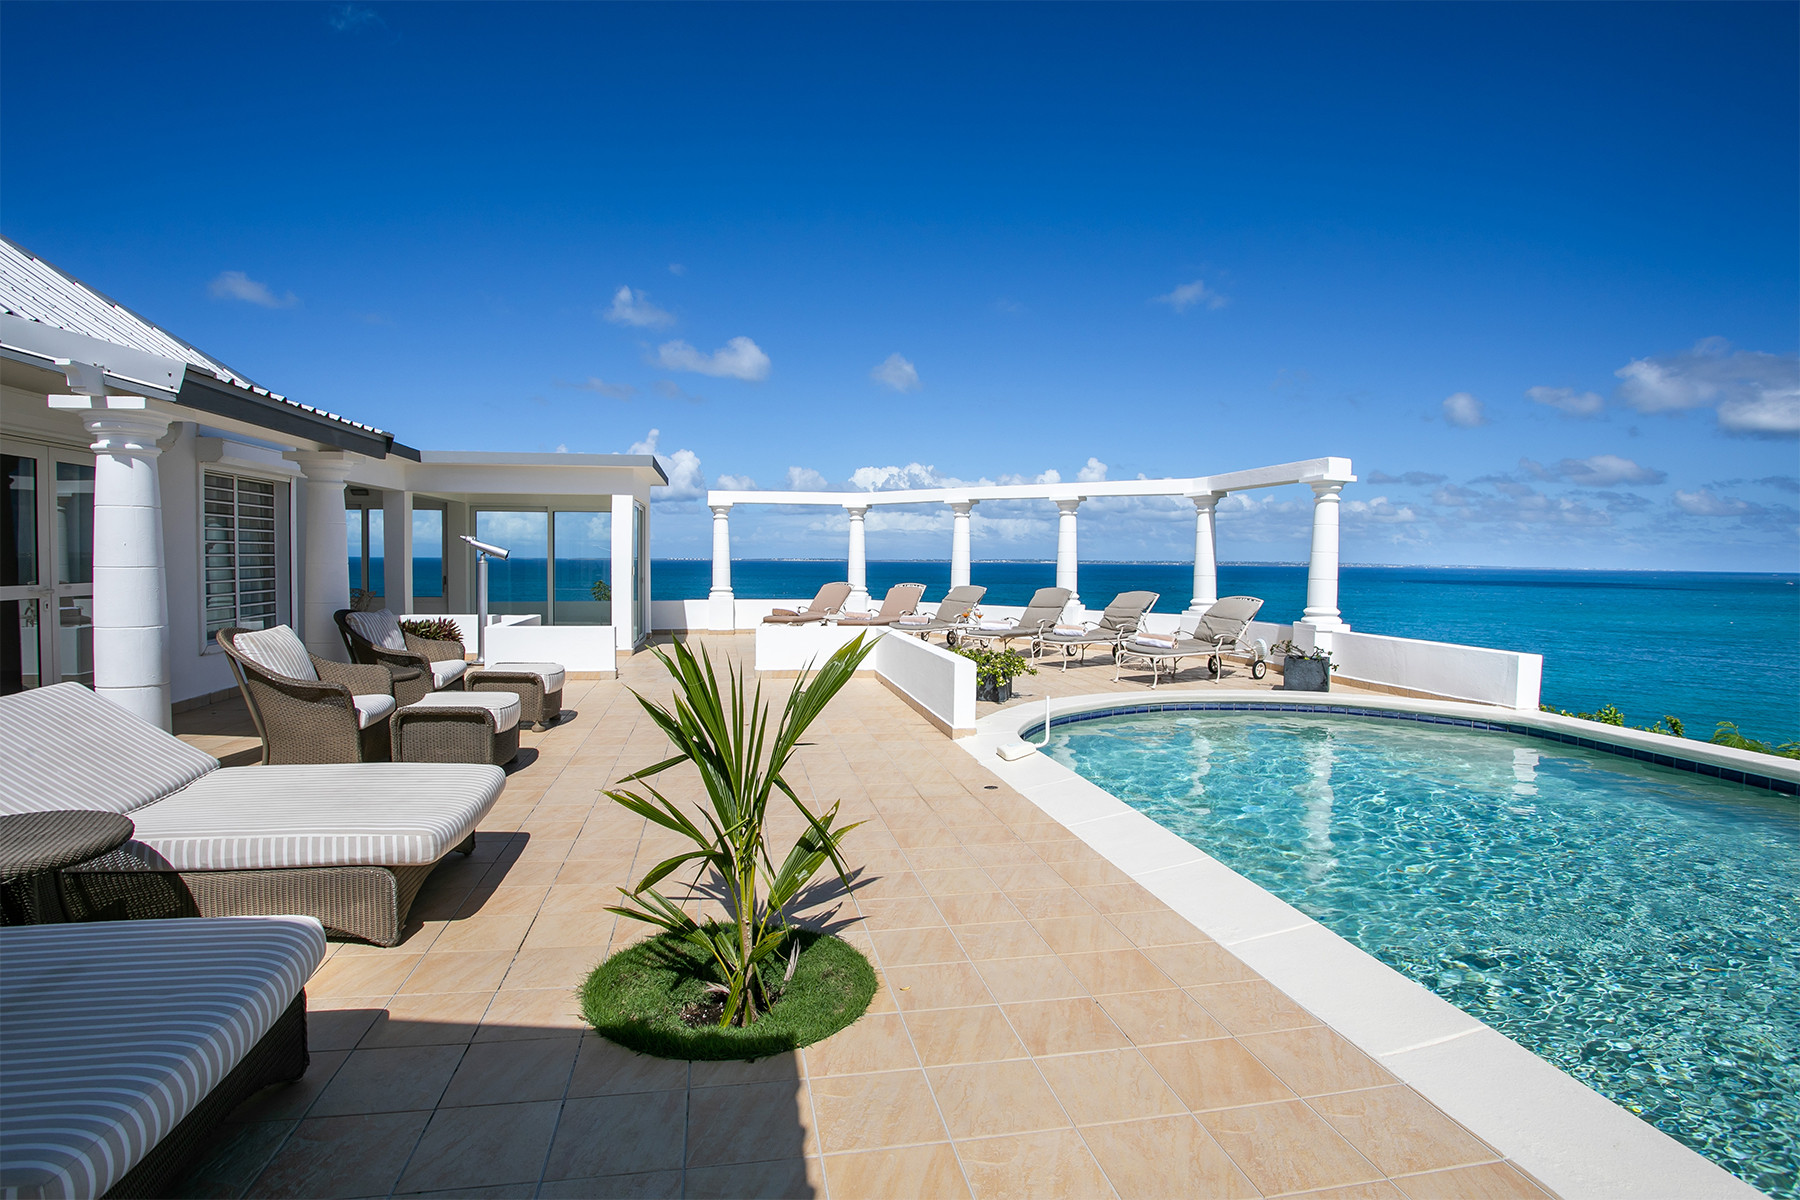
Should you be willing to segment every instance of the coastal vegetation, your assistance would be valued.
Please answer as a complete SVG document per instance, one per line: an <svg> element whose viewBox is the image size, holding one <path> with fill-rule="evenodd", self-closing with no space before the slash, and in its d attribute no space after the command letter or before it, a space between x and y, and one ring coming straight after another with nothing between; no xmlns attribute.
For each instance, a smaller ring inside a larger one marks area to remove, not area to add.
<svg viewBox="0 0 1800 1200"><path fill-rule="evenodd" d="M462 641L462 634L457 622L448 618L414 618L400 621L400 627L404 632L429 640Z"/></svg>
<svg viewBox="0 0 1800 1200"><path fill-rule="evenodd" d="M775 1010L819 1008L844 1019L816 1036L855 1020L874 991L845 984L863 978L848 960L863 957L849 945L831 946L794 928L789 909L828 861L846 890L851 884L840 850L843 839L859 823L839 824L839 804L816 814L799 796L785 774L802 736L873 648L874 642L860 635L831 656L810 680L804 674L792 689L771 734L771 708L758 681L750 691L742 668L730 667L728 692L722 688L704 646L698 658L684 643L653 651L674 680L672 701L666 707L635 691L637 701L678 751L675 755L626 777L606 795L625 809L686 839L686 848L655 865L607 911L657 927L662 934L607 960L590 976L584 989L584 1012L599 1031L647 1023L674 1035L683 1027L750 1028ZM805 818L806 827L778 859L769 844L765 818L778 792ZM678 803L646 781L684 763L696 769L707 798L700 805ZM722 1041L712 1036L690 1040L657 1038L637 1048L678 1057L718 1057ZM672 898L658 889L663 880L691 866L697 874L682 895ZM751 1039L726 1056L755 1057L760 1044ZM643 1016L646 990L656 994L657 1020ZM690 910L703 896L702 906L722 913L703 922ZM804 996L831 981L836 996ZM808 1019L793 1027L813 1031L831 1023ZM816 970L801 971L810 953Z"/></svg>
<svg viewBox="0 0 1800 1200"><path fill-rule="evenodd" d="M1800 759L1800 741L1772 744L1744 736L1733 722L1721 721L1708 741L1712 744L1782 757ZM1608 704L1593 712L1574 712L1560 709L1548 704L1540 704L1540 710L1563 716L1626 728L1626 717L1616 705ZM1678 738L1686 738L1685 726L1681 718L1666 713L1656 724L1631 728Z"/></svg>

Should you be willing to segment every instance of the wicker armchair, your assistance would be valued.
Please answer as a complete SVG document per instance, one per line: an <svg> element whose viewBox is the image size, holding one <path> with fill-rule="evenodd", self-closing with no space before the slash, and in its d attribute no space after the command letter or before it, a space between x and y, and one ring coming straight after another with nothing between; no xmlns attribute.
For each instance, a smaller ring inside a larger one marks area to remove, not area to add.
<svg viewBox="0 0 1800 1200"><path fill-rule="evenodd" d="M394 615L386 610L371 613L337 610L333 616L353 663L417 669L421 675L396 683L395 697L402 708L438 689L463 690L464 646L459 641L426 639L401 630ZM352 615L389 626L383 641L372 640L350 620ZM393 644L397 640L404 641L404 650Z"/></svg>
<svg viewBox="0 0 1800 1200"><path fill-rule="evenodd" d="M405 681L388 665L339 664L308 653L293 631L284 626L269 630L225 629L217 633L216 640L227 655L262 741L264 765L290 765L384 761L389 757L389 719L396 706L396 687L416 684L417 674L409 667Z"/></svg>

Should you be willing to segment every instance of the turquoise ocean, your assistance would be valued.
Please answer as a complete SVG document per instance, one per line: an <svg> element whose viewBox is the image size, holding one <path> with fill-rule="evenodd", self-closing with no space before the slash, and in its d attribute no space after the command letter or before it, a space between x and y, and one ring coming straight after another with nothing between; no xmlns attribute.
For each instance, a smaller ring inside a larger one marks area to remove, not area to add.
<svg viewBox="0 0 1800 1200"><path fill-rule="evenodd" d="M1587 712L1614 703L1632 725L1648 725L1670 713L1685 722L1689 736L1710 737L1718 721L1732 721L1748 736L1775 743L1800 740L1800 576L1788 573L1753 574L1347 566L1340 573L1340 609L1354 630L1539 653L1545 657L1543 700L1557 708ZM1081 563L1079 582L1083 603L1098 609L1119 591L1147 588L1162 594L1155 611L1184 610L1192 596L1192 563ZM801 597L845 576L843 560L741 560L732 562L733 591L740 597ZM1219 566L1219 593L1261 596L1263 619L1285 623L1300 617L1305 601L1305 566L1226 563ZM973 582L987 586L989 604L1023 604L1035 588L1054 584L1053 562L973 563ZM868 565L870 591L878 596L895 582L924 583L929 601L942 596L948 585L948 563L941 561L872 561ZM705 598L710 587L710 561L654 560L652 566L653 594L659 600ZM527 603L544 599L544 562L516 559L490 580L491 600ZM591 582L606 577L604 561L558 560L558 599L586 599ZM430 560L418 560L415 577L436 578Z"/></svg>

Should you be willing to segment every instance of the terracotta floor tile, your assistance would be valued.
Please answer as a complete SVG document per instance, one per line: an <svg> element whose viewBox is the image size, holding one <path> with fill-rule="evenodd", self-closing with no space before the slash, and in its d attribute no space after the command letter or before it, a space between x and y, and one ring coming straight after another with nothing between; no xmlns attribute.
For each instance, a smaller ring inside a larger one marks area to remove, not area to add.
<svg viewBox="0 0 1800 1200"><path fill-rule="evenodd" d="M810 1135L810 1108L805 1084L796 1079L693 1090L689 1095L688 1114L687 1163L688 1168L802 1158L819 1152Z"/></svg>
<svg viewBox="0 0 1800 1200"><path fill-rule="evenodd" d="M1380 1179L1382 1174L1322 1119L1300 1100L1198 1113L1203 1125L1258 1188L1269 1195L1368 1182Z"/></svg>
<svg viewBox="0 0 1800 1200"><path fill-rule="evenodd" d="M826 1154L946 1141L948 1135L934 1099L924 1071L893 1071L850 1076L827 1077L811 1081L810 1088L821 1146Z"/></svg>
<svg viewBox="0 0 1800 1200"><path fill-rule="evenodd" d="M422 1046L353 1051L309 1110L309 1116L317 1117L392 1112L430 1110L436 1106L465 1051L464 1045Z"/></svg>
<svg viewBox="0 0 1800 1200"><path fill-rule="evenodd" d="M173 1194L197 1200L242 1197L299 1124L297 1119L245 1124L226 1124L217 1130L202 1153L199 1167L172 1189Z"/></svg>
<svg viewBox="0 0 1800 1200"><path fill-rule="evenodd" d="M689 1072L689 1063L658 1058L633 1052L590 1032L583 1037L567 1091L570 1098L685 1089Z"/></svg>
<svg viewBox="0 0 1800 1200"><path fill-rule="evenodd" d="M1006 892L1060 889L1067 884L1048 864L1040 860L1005 866L992 866L987 871L997 887Z"/></svg>
<svg viewBox="0 0 1800 1200"><path fill-rule="evenodd" d="M397 995L384 1006L359 1044L363 1049L413 1045L460 1045L471 1041L492 998L492 991ZM312 1033L312 1017L309 1013L309 1046Z"/></svg>
<svg viewBox="0 0 1800 1200"><path fill-rule="evenodd" d="M388 1000L381 999L333 1009L323 1009L313 1006L310 994L307 1017L307 1038L309 1050L315 1053L322 1051L347 1050L355 1047L387 1010Z"/></svg>
<svg viewBox="0 0 1800 1200"><path fill-rule="evenodd" d="M962 962L886 969L882 973L898 1007L903 1011L931 1008L957 1008L991 1003L991 998L975 965Z"/></svg>
<svg viewBox="0 0 1800 1200"><path fill-rule="evenodd" d="M345 958L334 958L319 968L306 983L308 995L323 998L337 996L375 997L390 995L397 991L408 976L420 963L422 954L400 953L390 956L357 956Z"/></svg>
<svg viewBox="0 0 1800 1200"><path fill-rule="evenodd" d="M386 1195L398 1179L431 1115L428 1111L311 1118L302 1122L252 1186L252 1195L274 1198L373 1195Z"/></svg>
<svg viewBox="0 0 1800 1200"><path fill-rule="evenodd" d="M548 890L548 885L525 885L512 880L510 874L502 885L495 887L484 886L471 891L456 914L457 920L506 915L535 915L542 904Z"/></svg>
<svg viewBox="0 0 1800 1200"><path fill-rule="evenodd" d="M1056 955L1035 957L988 960L974 964L995 1000L1004 1004L1073 997L1085 995L1085 988Z"/></svg>
<svg viewBox="0 0 1800 1200"><path fill-rule="evenodd" d="M1390 1176L1425 1172L1491 1161L1500 1156L1408 1087L1395 1086L1317 1097L1308 1103L1366 1157Z"/></svg>
<svg viewBox="0 0 1800 1200"><path fill-rule="evenodd" d="M1237 982L1257 979L1256 973L1229 951L1214 942L1148 948L1142 952L1177 984L1184 987Z"/></svg>
<svg viewBox="0 0 1800 1200"><path fill-rule="evenodd" d="M687 1170L685 1196L692 1200L807 1200L824 1194L824 1169L819 1158L790 1159L691 1169Z"/></svg>
<svg viewBox="0 0 1800 1200"><path fill-rule="evenodd" d="M444 1108L559 1100L563 1099L581 1039L579 1034L518 1042L493 1042L469 1046L438 1106Z"/></svg>
<svg viewBox="0 0 1800 1200"><path fill-rule="evenodd" d="M256 1093L230 1114L229 1121L245 1123L295 1119L308 1115L311 1106L330 1083L350 1054L348 1050L312 1052L307 1071L300 1080L267 1088Z"/></svg>
<svg viewBox="0 0 1800 1200"><path fill-rule="evenodd" d="M1403 1177L1394 1181L1410 1200L1544 1200L1549 1194L1509 1163L1497 1162Z"/></svg>
<svg viewBox="0 0 1800 1200"><path fill-rule="evenodd" d="M1282 1200L1406 1200L1404 1194L1389 1181L1373 1181L1368 1183L1353 1184L1289 1194Z"/></svg>
<svg viewBox="0 0 1800 1200"><path fill-rule="evenodd" d="M1090 993L1099 996L1122 993L1167 990L1173 983L1149 958L1135 948L1091 953L1061 955L1065 964L1083 983Z"/></svg>
<svg viewBox="0 0 1800 1200"><path fill-rule="evenodd" d="M1179 989L1162 990L1103 996L1099 1002L1104 1010L1133 1043L1142 1046L1178 1041L1191 1041L1227 1036L1226 1029L1186 992Z"/></svg>
<svg viewBox="0 0 1800 1200"><path fill-rule="evenodd" d="M535 1187L558 1119L560 1104L551 1102L495 1104L478 1108L439 1108L429 1124L395 1190L405 1192L524 1182Z"/></svg>
<svg viewBox="0 0 1800 1200"><path fill-rule="evenodd" d="M676 1170L544 1182L535 1194L544 1200L591 1200L603 1196L609 1200L679 1200L683 1195L683 1171Z"/></svg>
<svg viewBox="0 0 1800 1200"><path fill-rule="evenodd" d="M1038 1067L1067 1112L1077 1125L1124 1121L1186 1113L1186 1107L1136 1049L1119 1049L1043 1057L1037 1060Z"/></svg>
<svg viewBox="0 0 1800 1200"><path fill-rule="evenodd" d="M1239 1041L1302 1097L1390 1085L1397 1082L1389 1072L1335 1031L1322 1026L1240 1037Z"/></svg>
<svg viewBox="0 0 1800 1200"><path fill-rule="evenodd" d="M495 993L473 1040L479 1042L530 1040L586 1030L588 1026L581 1013L579 996L570 988L504 990Z"/></svg>
<svg viewBox="0 0 1800 1200"><path fill-rule="evenodd" d="M1109 919L1138 947L1150 947L1212 941L1189 921L1167 908L1159 907L1148 911L1138 911L1114 914Z"/></svg>
<svg viewBox="0 0 1800 1200"><path fill-rule="evenodd" d="M893 1148L879 1151L831 1155L824 1159L825 1174L833 1200L890 1200L904 1197L941 1198L967 1197L969 1193L959 1161L948 1142L935 1145Z"/></svg>
<svg viewBox="0 0 1800 1200"><path fill-rule="evenodd" d="M1235 983L1188 988L1188 993L1232 1034L1238 1036L1318 1025L1318 1019L1265 981L1258 979Z"/></svg>
<svg viewBox="0 0 1800 1200"><path fill-rule="evenodd" d="M1048 890L1010 893L1009 897L1022 916L1033 920L1098 915L1096 909L1083 898L1080 892L1070 886Z"/></svg>
<svg viewBox="0 0 1800 1200"><path fill-rule="evenodd" d="M976 1200L1042 1200L1049 1197L1111 1198L1115 1193L1080 1135L1071 1129L1049 1131L960 1142L956 1149Z"/></svg>
<svg viewBox="0 0 1800 1200"><path fill-rule="evenodd" d="M964 848L976 864L990 869L1000 867L1013 866L1042 861L1032 847L1017 842L971 845Z"/></svg>
<svg viewBox="0 0 1800 1200"><path fill-rule="evenodd" d="M603 948L609 941L618 918L608 913L575 912L539 913L532 922L523 942L523 948L530 949L584 947Z"/></svg>
<svg viewBox="0 0 1800 1200"><path fill-rule="evenodd" d="M1100 856L1053 863L1054 869L1066 882L1078 888L1087 888L1128 884L1132 882L1127 874Z"/></svg>
<svg viewBox="0 0 1800 1200"><path fill-rule="evenodd" d="M606 955L584 947L521 950L514 956L501 984L501 989L564 987L577 988Z"/></svg>
<svg viewBox="0 0 1800 1200"><path fill-rule="evenodd" d="M1131 949L1130 942L1112 923L1098 914L1074 916L1038 918L1031 921L1040 934L1056 953L1065 955L1098 951Z"/></svg>
<svg viewBox="0 0 1800 1200"><path fill-rule="evenodd" d="M964 894L936 898L936 905L944 921L953 926L984 924L1022 919L1022 915L1002 893L993 892Z"/></svg>
<svg viewBox="0 0 1800 1200"><path fill-rule="evenodd" d="M955 895L990 893L996 891L996 883L978 866L945 870L927 870L917 872L918 878L927 895L937 898Z"/></svg>
<svg viewBox="0 0 1800 1200"><path fill-rule="evenodd" d="M901 852L913 870L921 872L974 868L983 866L968 849L959 846L919 847ZM995 885L991 882L977 890L991 890ZM880 862L878 858L870 862Z"/></svg>
<svg viewBox="0 0 1800 1200"><path fill-rule="evenodd" d="M427 954L398 990L403 994L469 992L495 989L506 975L513 958L512 951L486 951Z"/></svg>
<svg viewBox="0 0 1800 1200"><path fill-rule="evenodd" d="M965 961L965 955L959 942L947 927L936 927L886 931L874 930L870 935L881 965L889 968L927 964Z"/></svg>
<svg viewBox="0 0 1800 1200"><path fill-rule="evenodd" d="M969 959L978 960L1018 957L1044 956L1053 953L1048 945L1029 922L1021 920L988 924L956 926L954 934Z"/></svg>
<svg viewBox="0 0 1800 1200"><path fill-rule="evenodd" d="M1082 1131L1089 1148L1122 1200L1158 1200L1194 1197L1245 1200L1261 1195L1225 1152L1191 1115L1173 1116L1088 1127Z"/></svg>
<svg viewBox="0 0 1800 1200"><path fill-rule="evenodd" d="M905 1024L920 1061L927 1067L963 1063L982 1062L1025 1057L1027 1052L1001 1010L997 1006L986 1005L910 1012L905 1014Z"/></svg>
<svg viewBox="0 0 1800 1200"><path fill-rule="evenodd" d="M1134 912L1163 910L1164 905L1148 890L1133 882L1084 887L1080 890L1085 899L1098 911L1109 916L1115 916Z"/></svg>
<svg viewBox="0 0 1800 1200"><path fill-rule="evenodd" d="M930 1068L926 1071L951 1136L957 1140L1068 1127L1070 1119L1030 1059Z"/></svg>
<svg viewBox="0 0 1800 1200"><path fill-rule="evenodd" d="M684 1090L572 1099L565 1101L546 1165L544 1179L553 1180L629 1174L682 1168L687 1096Z"/></svg>
<svg viewBox="0 0 1800 1200"><path fill-rule="evenodd" d="M906 1025L899 1013L866 1015L850 1026L805 1049L803 1053L808 1077L915 1068L921 1065ZM941 1010L959 1013L966 1010Z"/></svg>
<svg viewBox="0 0 1800 1200"><path fill-rule="evenodd" d="M1037 1056L1121 1048L1130 1044L1129 1039L1109 1018L1098 1002L1090 997L1079 997L1006 1005L1005 1013L1030 1053Z"/></svg>
<svg viewBox="0 0 1800 1200"><path fill-rule="evenodd" d="M1292 1093L1276 1076L1232 1039L1216 1039L1207 1041L1174 1043L1141 1048L1141 1052L1190 1109L1197 1112L1292 1098Z"/></svg>

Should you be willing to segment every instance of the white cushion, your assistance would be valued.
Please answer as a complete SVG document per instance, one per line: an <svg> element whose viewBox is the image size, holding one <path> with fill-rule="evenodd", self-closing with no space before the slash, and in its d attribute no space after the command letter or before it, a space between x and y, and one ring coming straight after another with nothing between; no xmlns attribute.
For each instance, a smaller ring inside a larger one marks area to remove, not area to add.
<svg viewBox="0 0 1800 1200"><path fill-rule="evenodd" d="M1017 623L1016 619L1006 618L985 618L978 622L977 629L981 631L1002 631L1009 630L1015 627Z"/></svg>
<svg viewBox="0 0 1800 1200"><path fill-rule="evenodd" d="M128 813L173 792L218 769L217 760L77 683L67 682L0 697L0 726L8 753L0 754L0 814L68 809L92 809Z"/></svg>
<svg viewBox="0 0 1800 1200"><path fill-rule="evenodd" d="M485 708L493 714L496 732L504 732L517 724L521 711L521 700L515 692L438 692L427 695L407 707L407 710L422 708Z"/></svg>
<svg viewBox="0 0 1800 1200"><path fill-rule="evenodd" d="M303 642L289 626L281 625L269 629L238 634L233 640L232 645L243 656L271 673L298 680L316 681L319 677Z"/></svg>
<svg viewBox="0 0 1800 1200"><path fill-rule="evenodd" d="M1176 648L1177 640L1174 634L1157 634L1144 632L1133 635L1133 644L1147 648L1170 650Z"/></svg>
<svg viewBox="0 0 1800 1200"><path fill-rule="evenodd" d="M137 832L122 850L162 870L223 870L371 865L394 867L434 864L471 834L501 794L506 778L500 768L482 765L373 763L229 768L213 771L175 794L131 813Z"/></svg>
<svg viewBox="0 0 1800 1200"><path fill-rule="evenodd" d="M49 924L0 929L0 953L7 966L0 978L0 1042L6 1046L6 1076L0 1102L0 1190L10 1196L98 1196L109 1190L207 1096L282 1016L324 956L327 942L319 922L307 917L269 916Z"/></svg>
<svg viewBox="0 0 1800 1200"><path fill-rule="evenodd" d="M457 680L464 674L468 664L462 660L451 659L430 662L434 688L440 689Z"/></svg>
<svg viewBox="0 0 1800 1200"><path fill-rule="evenodd" d="M566 675L564 667L560 664L540 662L501 662L490 664L486 664L478 669L484 672L509 672L521 674L532 674L537 676L546 695L563 690Z"/></svg>
<svg viewBox="0 0 1800 1200"><path fill-rule="evenodd" d="M896 619L896 624L903 627L920 626L929 624L935 619L929 615L916 613L902 616Z"/></svg>
<svg viewBox="0 0 1800 1200"><path fill-rule="evenodd" d="M346 615L346 622L359 634L376 646L391 650L403 651L407 650L404 634L395 615L390 611L385 609L371 612L352 612Z"/></svg>
<svg viewBox="0 0 1800 1200"><path fill-rule="evenodd" d="M389 716L396 704L394 696L383 694L354 695L352 699L357 714L359 729L366 729Z"/></svg>

